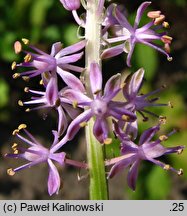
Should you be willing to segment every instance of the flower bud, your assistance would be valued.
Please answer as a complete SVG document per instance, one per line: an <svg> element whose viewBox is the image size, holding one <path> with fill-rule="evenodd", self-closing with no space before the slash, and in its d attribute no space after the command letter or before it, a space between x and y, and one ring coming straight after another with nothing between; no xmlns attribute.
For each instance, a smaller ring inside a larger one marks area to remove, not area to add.
<svg viewBox="0 0 187 216"><path fill-rule="evenodd" d="M60 1L63 5L65 9L70 11L75 10L77 10L80 6L80 0L60 0Z"/></svg>

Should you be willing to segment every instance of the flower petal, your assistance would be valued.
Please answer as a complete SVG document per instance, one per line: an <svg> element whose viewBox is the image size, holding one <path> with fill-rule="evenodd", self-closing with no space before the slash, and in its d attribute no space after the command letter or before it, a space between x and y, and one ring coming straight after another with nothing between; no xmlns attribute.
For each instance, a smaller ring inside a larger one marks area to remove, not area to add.
<svg viewBox="0 0 187 216"><path fill-rule="evenodd" d="M54 194L55 192L57 195L60 187L60 177L57 169L53 163L49 158L48 160L49 169L48 184L48 192L50 196Z"/></svg>
<svg viewBox="0 0 187 216"><path fill-rule="evenodd" d="M62 43L61 42L57 42L52 45L52 46L50 55L54 57L62 48Z"/></svg>
<svg viewBox="0 0 187 216"><path fill-rule="evenodd" d="M160 129L159 125L152 127L144 131L140 137L139 144L140 145L144 144L149 142L153 137Z"/></svg>
<svg viewBox="0 0 187 216"><path fill-rule="evenodd" d="M68 72L61 69L62 68L57 67L57 72L61 77L66 84L71 88L75 90L77 90L81 92L85 92L85 89L83 85L79 79L75 76Z"/></svg>
<svg viewBox="0 0 187 216"><path fill-rule="evenodd" d="M63 109L60 105L57 109L58 113L58 135L61 136L64 132L66 129L68 125L67 119Z"/></svg>
<svg viewBox="0 0 187 216"><path fill-rule="evenodd" d="M124 44L120 44L120 45L115 46L104 50L101 56L102 59L105 59L113 57L118 55L124 52Z"/></svg>
<svg viewBox="0 0 187 216"><path fill-rule="evenodd" d="M98 64L96 63L91 63L90 68L90 82L92 93L94 94L102 90L102 73L100 68Z"/></svg>
<svg viewBox="0 0 187 216"><path fill-rule="evenodd" d="M114 96L115 98L116 94L121 90L120 86L121 88L121 73L120 75L119 73L115 75L110 78L107 82L104 89L104 93L103 97L106 101L110 101Z"/></svg>
<svg viewBox="0 0 187 216"><path fill-rule="evenodd" d="M138 26L140 22L140 20L143 14L146 9L151 3L152 2L143 2L139 7L137 11L137 12L134 25L135 30Z"/></svg>
<svg viewBox="0 0 187 216"><path fill-rule="evenodd" d="M57 81L56 77L51 77L48 84L46 88L46 98L48 102L51 106L54 106L58 98L58 90Z"/></svg>
<svg viewBox="0 0 187 216"><path fill-rule="evenodd" d="M104 141L107 137L108 139L109 129L108 124L105 119L102 119L96 118L93 129L93 133L94 135L100 143L104 143Z"/></svg>
<svg viewBox="0 0 187 216"><path fill-rule="evenodd" d="M77 61L82 57L83 53L83 52L80 53L71 55L62 57L58 59L57 60L57 64L60 68L61 66L61 64L63 68L63 64L73 63Z"/></svg>
<svg viewBox="0 0 187 216"><path fill-rule="evenodd" d="M138 169L140 162L140 160L138 160L134 162L131 167L128 173L127 179L128 185L133 191L135 191L137 178L138 176Z"/></svg>

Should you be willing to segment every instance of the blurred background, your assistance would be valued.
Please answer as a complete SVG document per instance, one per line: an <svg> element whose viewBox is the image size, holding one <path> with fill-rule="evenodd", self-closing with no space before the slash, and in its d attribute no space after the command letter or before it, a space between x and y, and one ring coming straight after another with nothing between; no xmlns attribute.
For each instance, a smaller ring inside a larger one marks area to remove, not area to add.
<svg viewBox="0 0 187 216"><path fill-rule="evenodd" d="M14 80L12 77L11 64L15 59L18 62L22 60L14 54L13 47L14 42L23 38L29 38L32 44L45 51L49 51L51 46L54 42L61 41L65 46L77 42L77 27L70 13L64 9L58 0L0 0L0 150L1 154L0 159L0 199L49 199L47 188L47 182L48 172L47 165L41 165L22 171L11 177L6 174L6 170L11 167L16 167L25 162L2 158L4 154L11 151L11 144L17 140L12 136L12 132L20 123L26 123L30 132L44 145L48 145L52 142L53 138L50 131L56 127L56 115L52 113L46 119L46 114L42 111L25 112L23 107L19 107L17 103L19 99L24 101L29 99L30 95L25 94L23 90L26 85L35 89L39 89L37 77L28 83L26 83L21 79ZM170 100L175 107L172 109L168 107L151 109L160 115L167 116L167 122L162 128L161 135L170 131L175 127L180 128L180 132L176 134L163 144L167 146L186 145L187 139L187 25L187 0L153 0L149 10L161 10L170 24L169 35L173 37L172 50L173 62L168 62L165 56L147 47L137 44L132 60L133 67L129 69L126 68L125 59L125 55L121 55L111 60L104 61L103 66L104 79L106 80L112 75L118 72L135 72L139 67L144 67L146 71L144 86L142 92L147 92L158 88L165 84L168 86L160 95L160 102L166 103ZM168 156L160 159L170 164L177 169L184 168L184 176L178 177L173 173L164 171L159 167L153 165L148 162L142 163L139 175L136 192L133 192L128 189L126 182L126 171L115 177L109 182L110 199L187 199L187 150L184 150L183 154ZM78 173L77 169L66 166L60 173L63 182L59 194L52 197L50 199L88 199L88 186L89 180L85 172ZM68 154L71 158L83 161L86 159L86 146L82 130L74 140L65 146L63 150L68 152ZM133 21L138 7L144 1L136 0L132 1L128 0L121 0L119 1L109 1L123 4L127 9L129 19ZM149 122L143 122L139 115L140 127L140 133L145 129L152 126L158 122L157 118L151 118ZM105 149L109 157L119 151L117 147L119 143L115 143ZM78 174L86 177L79 181L76 179ZM148 22L145 15L141 23Z"/></svg>

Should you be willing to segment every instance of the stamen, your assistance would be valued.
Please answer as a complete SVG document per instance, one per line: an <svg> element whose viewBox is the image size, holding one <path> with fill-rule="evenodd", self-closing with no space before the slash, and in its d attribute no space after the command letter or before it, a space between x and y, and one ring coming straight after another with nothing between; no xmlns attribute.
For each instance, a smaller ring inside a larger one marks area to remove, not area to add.
<svg viewBox="0 0 187 216"><path fill-rule="evenodd" d="M11 176L15 175L15 171L11 168L9 169L7 169L7 174Z"/></svg>
<svg viewBox="0 0 187 216"><path fill-rule="evenodd" d="M18 126L18 130L21 130L26 128L28 126L25 124L21 124Z"/></svg>
<svg viewBox="0 0 187 216"><path fill-rule="evenodd" d="M168 138L169 137L165 135L161 135L159 138L160 141L166 141Z"/></svg>
<svg viewBox="0 0 187 216"><path fill-rule="evenodd" d="M170 28L170 26L168 22L164 21L162 24L164 28Z"/></svg>
<svg viewBox="0 0 187 216"><path fill-rule="evenodd" d="M166 165L162 168L165 170L168 170L172 167L168 164L164 164Z"/></svg>
<svg viewBox="0 0 187 216"><path fill-rule="evenodd" d="M126 115L122 115L122 120L127 121L127 122L130 121L130 117Z"/></svg>
<svg viewBox="0 0 187 216"><path fill-rule="evenodd" d="M22 38L22 42L26 45L28 45L30 41L28 39L24 38Z"/></svg>
<svg viewBox="0 0 187 216"><path fill-rule="evenodd" d="M158 18L155 19L154 24L154 25L158 25L162 23L164 21L165 17L165 16L161 14Z"/></svg>
<svg viewBox="0 0 187 216"><path fill-rule="evenodd" d="M74 106L72 107L76 109L78 105L78 102L77 101L73 101L72 105Z"/></svg>
<svg viewBox="0 0 187 216"><path fill-rule="evenodd" d="M26 63L30 61L32 57L31 54L27 54L24 58L24 62L26 62Z"/></svg>
<svg viewBox="0 0 187 216"><path fill-rule="evenodd" d="M29 87L25 87L24 90L24 92L28 93L29 91Z"/></svg>
<svg viewBox="0 0 187 216"><path fill-rule="evenodd" d="M14 61L11 66L11 69L14 70L16 68L17 64L15 61Z"/></svg>
<svg viewBox="0 0 187 216"><path fill-rule="evenodd" d="M12 77L14 78L12 79L16 79L20 77L20 73L16 73L15 74L14 73Z"/></svg>
<svg viewBox="0 0 187 216"><path fill-rule="evenodd" d="M168 53L172 52L171 51L171 49L169 43L165 43L167 44L164 44L164 50Z"/></svg>
<svg viewBox="0 0 187 216"><path fill-rule="evenodd" d="M22 44L18 41L17 40L14 44L14 50L16 54L19 54L22 50Z"/></svg>
<svg viewBox="0 0 187 216"><path fill-rule="evenodd" d="M26 112L30 112L30 109L28 108L24 111Z"/></svg>
<svg viewBox="0 0 187 216"><path fill-rule="evenodd" d="M147 13L147 16L152 19L154 19L160 17L161 13L161 11L151 11Z"/></svg>
<svg viewBox="0 0 187 216"><path fill-rule="evenodd" d="M18 144L16 143L14 143L11 148L13 149L13 150L17 148Z"/></svg>
<svg viewBox="0 0 187 216"><path fill-rule="evenodd" d="M104 140L104 144L106 144L107 145L112 143L112 138L107 138Z"/></svg>
<svg viewBox="0 0 187 216"><path fill-rule="evenodd" d="M27 82L29 82L30 78L27 76L23 76L22 79Z"/></svg>
<svg viewBox="0 0 187 216"><path fill-rule="evenodd" d="M17 149L15 149L13 153L16 154L18 154L19 153Z"/></svg>
<svg viewBox="0 0 187 216"><path fill-rule="evenodd" d="M81 128L82 126L82 128L86 126L87 126L87 122L82 122L78 125L80 125Z"/></svg>
<svg viewBox="0 0 187 216"><path fill-rule="evenodd" d="M163 35L161 38L161 41L165 43L166 44L171 44L171 42L173 39L173 38L167 35Z"/></svg>
<svg viewBox="0 0 187 216"><path fill-rule="evenodd" d="M61 102L59 98L58 98L55 103L55 107L59 107L61 104Z"/></svg>
<svg viewBox="0 0 187 216"><path fill-rule="evenodd" d="M171 57L167 57L167 59L168 61L172 61L174 59Z"/></svg>
<svg viewBox="0 0 187 216"><path fill-rule="evenodd" d="M18 102L19 107L20 106L24 106L23 102L20 100Z"/></svg>
<svg viewBox="0 0 187 216"><path fill-rule="evenodd" d="M165 124L166 122L166 117L164 116L159 116L159 121L161 124Z"/></svg>
<svg viewBox="0 0 187 216"><path fill-rule="evenodd" d="M44 83L42 79L41 79L39 83L40 85L44 85Z"/></svg>
<svg viewBox="0 0 187 216"><path fill-rule="evenodd" d="M180 168L177 174L178 174L178 176L184 175L183 174L183 169Z"/></svg>
<svg viewBox="0 0 187 216"><path fill-rule="evenodd" d="M169 107L172 108L174 107L172 103L169 101L168 104Z"/></svg>
<svg viewBox="0 0 187 216"><path fill-rule="evenodd" d="M12 135L17 135L15 134L19 133L19 131L20 130L16 129L12 132Z"/></svg>
<svg viewBox="0 0 187 216"><path fill-rule="evenodd" d="M177 154L182 154L183 150L184 149L179 149L177 152Z"/></svg>

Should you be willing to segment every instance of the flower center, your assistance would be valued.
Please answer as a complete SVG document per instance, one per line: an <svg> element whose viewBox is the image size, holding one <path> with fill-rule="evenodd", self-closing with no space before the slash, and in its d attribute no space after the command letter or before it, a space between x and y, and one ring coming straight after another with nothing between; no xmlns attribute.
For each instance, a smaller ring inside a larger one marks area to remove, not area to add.
<svg viewBox="0 0 187 216"><path fill-rule="evenodd" d="M92 111L96 116L101 117L102 117L106 114L107 110L107 102L103 101L105 100L100 99L96 99L92 102L91 107Z"/></svg>
<svg viewBox="0 0 187 216"><path fill-rule="evenodd" d="M56 67L56 59L54 57L50 56L43 55L39 57L39 60L33 60L33 63L34 67L35 67L40 70L51 71Z"/></svg>

